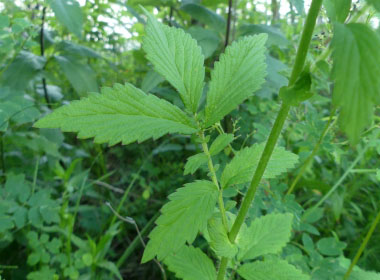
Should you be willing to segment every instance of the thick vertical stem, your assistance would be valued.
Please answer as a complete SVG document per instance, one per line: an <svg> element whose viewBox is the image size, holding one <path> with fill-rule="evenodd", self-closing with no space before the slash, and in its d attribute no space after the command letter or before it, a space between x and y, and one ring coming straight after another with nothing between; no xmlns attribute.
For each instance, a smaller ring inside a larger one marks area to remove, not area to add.
<svg viewBox="0 0 380 280"><path fill-rule="evenodd" d="M229 238L232 243L234 243L252 202L267 165L278 139L290 109L289 105L283 103L278 114L265 147L254 175L248 190L245 196L235 221L229 234ZM294 85L304 67L307 53L310 43L318 15L322 4L322 0L313 0L305 23L295 61L289 82L289 86ZM221 266L218 273L218 280L223 279L226 273L227 265L225 267ZM222 265L224 262L228 263L228 259L222 257Z"/></svg>

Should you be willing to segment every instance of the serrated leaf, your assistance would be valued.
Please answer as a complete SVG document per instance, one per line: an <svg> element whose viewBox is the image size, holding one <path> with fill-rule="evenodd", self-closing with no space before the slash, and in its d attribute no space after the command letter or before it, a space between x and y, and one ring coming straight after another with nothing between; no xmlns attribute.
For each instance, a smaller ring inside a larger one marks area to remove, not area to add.
<svg viewBox="0 0 380 280"><path fill-rule="evenodd" d="M323 238L319 240L316 244L317 247L320 253L327 256L337 256L342 254L343 253L343 249L346 247L346 243L342 242L338 240L334 237L330 237L326 238Z"/></svg>
<svg viewBox="0 0 380 280"><path fill-rule="evenodd" d="M184 246L176 253L170 255L164 259L164 263L168 266L169 270L175 273L178 278L185 280L216 280L216 271L213 263L210 258L199 249L191 246Z"/></svg>
<svg viewBox="0 0 380 280"><path fill-rule="evenodd" d="M143 141L149 138L157 138L167 133L177 133L190 134L196 132L195 124L186 114L177 107L164 100L160 99L153 95L149 95L129 84L122 85L117 84L112 88L102 88L102 94L93 94L88 97L59 108L36 123L34 127L45 128L60 128L64 131L69 132L79 132L78 137L83 138L95 137L95 143L104 143L108 142L111 145L121 142L125 145L135 141Z"/></svg>
<svg viewBox="0 0 380 280"><path fill-rule="evenodd" d="M367 26L363 24L353 23L345 25L336 23L333 41L333 58L334 62L332 75L334 80L333 103L341 108L339 118L341 128L347 135L351 143L355 144L360 138L362 131L371 123L373 115L374 105L380 104L380 39L378 35Z"/></svg>
<svg viewBox="0 0 380 280"><path fill-rule="evenodd" d="M49 0L50 5L54 13L57 18L70 32L74 33L77 37L81 38L82 29L83 21L83 17L81 8L79 4L76 0Z"/></svg>
<svg viewBox="0 0 380 280"><path fill-rule="evenodd" d="M226 49L225 53L220 56L220 60L215 63L215 67L211 74L211 80L209 86L209 90L207 94L207 102L205 110L206 124L206 128L219 121L255 92L263 84L266 73L265 57L264 53L265 49L264 45L268 36L264 34L257 35L245 37L233 43Z"/></svg>
<svg viewBox="0 0 380 280"><path fill-rule="evenodd" d="M248 263L241 266L238 270L238 274L247 280L310 280L310 277L302 272L292 265L283 260L278 259L276 260L257 261L253 263Z"/></svg>
<svg viewBox="0 0 380 280"><path fill-rule="evenodd" d="M210 147L209 151L211 155L215 155L222 151L225 148L234 140L234 135L232 134L221 134L214 140Z"/></svg>
<svg viewBox="0 0 380 280"><path fill-rule="evenodd" d="M349 280L380 280L380 273L378 273L371 271L365 271L357 267L356 266L350 275Z"/></svg>
<svg viewBox="0 0 380 280"><path fill-rule="evenodd" d="M236 244L232 244L229 239L228 234L222 222L220 215L211 218L208 222L208 231L210 239L210 245L213 250L217 256L222 257L233 258L237 254L238 250Z"/></svg>
<svg viewBox="0 0 380 280"><path fill-rule="evenodd" d="M147 58L151 61L154 66L156 71L164 77L177 89L186 108L194 113L197 111L198 105L203 91L205 70L203 65L204 59L201 49L193 38L182 30L174 27L169 27L158 22L153 16L146 12L148 19L146 27L146 37L144 38L143 47L147 54Z"/></svg>
<svg viewBox="0 0 380 280"><path fill-rule="evenodd" d="M222 173L221 182L222 187L225 188L231 185L250 182L253 176L265 146L263 142L262 144L254 144L253 146L245 148L236 153L234 158L226 166ZM273 152L267 166L262 179L272 179L292 168L298 163L298 156L288 151L281 147L276 147Z"/></svg>
<svg viewBox="0 0 380 280"><path fill-rule="evenodd" d="M145 249L142 261L142 263L149 261L156 256L160 261L171 253L176 253L187 242L191 244L198 233L206 228L208 219L212 216L217 199L218 189L211 181L197 181L185 185L185 187L180 188L174 193L169 196L169 202L162 207L161 211L162 215L156 221L157 225L149 235L150 239Z"/></svg>
<svg viewBox="0 0 380 280"><path fill-rule="evenodd" d="M190 174L194 174L202 165L207 164L208 159L205 153L199 153L197 154L192 156L188 158L184 169L184 175Z"/></svg>
<svg viewBox="0 0 380 280"><path fill-rule="evenodd" d="M250 226L242 234L239 239L238 245L240 249L239 251L238 258L242 260L253 259L259 256L267 254L278 254L290 239L292 226L293 215L289 213L284 214L269 214L254 220Z"/></svg>

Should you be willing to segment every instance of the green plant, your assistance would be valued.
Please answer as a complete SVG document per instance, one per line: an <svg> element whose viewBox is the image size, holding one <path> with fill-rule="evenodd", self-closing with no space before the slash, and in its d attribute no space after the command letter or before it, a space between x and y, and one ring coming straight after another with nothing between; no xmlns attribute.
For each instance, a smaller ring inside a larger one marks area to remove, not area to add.
<svg viewBox="0 0 380 280"><path fill-rule="evenodd" d="M205 105L201 106L205 73L202 52L194 40L182 30L166 26L155 20L149 13L144 46L148 58L157 70L178 92L184 105L184 110L153 95L147 94L130 84L116 85L112 88L103 88L101 94L94 94L56 110L36 123L37 128L59 128L67 132L77 132L80 138L94 137L96 143L126 144L151 138L155 139L169 133L177 133L194 136L203 151L190 157L185 166L185 174L193 173L203 166L207 166L209 180L200 180L187 184L169 196L169 202L163 206L144 252L142 262L146 262L156 257L179 277L185 279L224 279L228 275L233 279L235 270L244 279L310 279L306 271L287 262L280 254L290 240L292 227L297 225L293 214L285 209L264 214L248 215L262 179L274 179L294 167L298 159L296 155L276 145L290 109L311 97L312 78L309 67L305 67L306 57L318 14L322 4L322 0L313 0L305 24L288 86L281 88L280 93L282 104L266 143L261 143L236 151L231 146L235 138L234 132L226 134L218 122L261 87L265 77L265 50L266 34L244 37L227 47L212 71ZM369 58L368 51L380 45L379 37L367 26L360 24L345 25L336 22L333 46L334 69L333 74L337 81L333 96L333 103L341 108L340 123L352 143L356 143L365 127L369 125L373 114L369 114L374 104L378 104L379 88L375 78L379 73L379 55ZM338 255L345 246L333 237L319 240L316 247L328 256ZM217 272L210 258L201 250L192 245L199 234L206 240L220 264ZM234 158L228 162L223 170L213 162L226 148L234 153ZM238 210L234 199L225 197L227 192L243 193L243 200ZM345 260L338 259L335 266L338 277L344 272ZM357 269L349 279L358 279L368 273ZM310 252L314 250L314 244L304 235L304 242ZM341 10L336 10L338 22L347 17ZM347 50L343 47L346 40L352 42L353 49ZM355 122L349 126L351 112L355 117ZM364 36L371 39L368 44L363 44ZM356 53L352 59L346 59L349 53ZM361 94L365 94L359 102L355 102ZM349 91L349 100L342 95ZM365 75L371 66L374 71ZM319 203L312 211L318 211ZM310 212L303 219L309 218Z"/></svg>

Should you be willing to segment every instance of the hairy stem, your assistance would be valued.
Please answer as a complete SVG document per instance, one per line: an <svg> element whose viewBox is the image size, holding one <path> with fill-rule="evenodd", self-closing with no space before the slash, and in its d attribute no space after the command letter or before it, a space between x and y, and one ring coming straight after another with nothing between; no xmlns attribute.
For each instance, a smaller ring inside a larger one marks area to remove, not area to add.
<svg viewBox="0 0 380 280"><path fill-rule="evenodd" d="M303 164L300 171L289 189L286 194L288 195L292 193L294 189L298 182L305 172L307 168L317 153L322 142L328 131L331 126L330 125L332 122L336 109L332 109L329 119L324 128L320 136L318 141L314 147L311 154L309 155Z"/></svg>
<svg viewBox="0 0 380 280"><path fill-rule="evenodd" d="M208 166L210 173L211 178L216 187L218 188L219 192L218 200L219 208L221 213L223 225L224 226L226 231L228 232L228 227L226 215L223 198L223 191L220 187L218 181L215 170L212 160L205 137L203 132L201 132L199 136L200 136L202 143L202 147L203 151L206 155L208 160Z"/></svg>
<svg viewBox="0 0 380 280"><path fill-rule="evenodd" d="M244 198L235 221L229 234L229 238L232 243L234 243L247 214L267 165L278 139L290 109L289 105L282 103L281 107L274 124L259 162L247 192ZM318 15L322 4L322 0L313 0L305 23L296 57L295 61L289 82L289 86L294 85L299 75L303 70L308 50ZM218 274L218 280L223 278L226 273L227 265L220 267ZM222 257L222 265L224 262L228 263L228 259Z"/></svg>
<svg viewBox="0 0 380 280"><path fill-rule="evenodd" d="M361 245L358 250L346 273L344 276L343 280L347 280L349 277L354 267L357 263L359 259L367 245L373 233L377 226L377 225L380 221L380 211L379 211L372 224L370 228L362 242Z"/></svg>

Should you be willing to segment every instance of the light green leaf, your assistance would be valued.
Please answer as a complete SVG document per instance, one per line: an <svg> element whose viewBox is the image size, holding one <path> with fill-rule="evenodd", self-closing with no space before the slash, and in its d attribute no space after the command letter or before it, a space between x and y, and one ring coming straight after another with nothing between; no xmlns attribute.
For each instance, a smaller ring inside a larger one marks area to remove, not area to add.
<svg viewBox="0 0 380 280"><path fill-rule="evenodd" d="M49 3L57 18L70 32L74 33L77 37L81 38L82 29L83 21L83 17L81 8L79 4L76 0L50 0Z"/></svg>
<svg viewBox="0 0 380 280"><path fill-rule="evenodd" d="M234 158L226 166L222 174L221 181L222 187L225 188L230 185L239 184L250 182L256 169L262 153L264 149L265 143L260 144L255 144L236 153ZM281 147L276 147L273 152L267 166L263 176L264 179L272 179L292 168L298 163L298 156L288 151Z"/></svg>
<svg viewBox="0 0 380 280"><path fill-rule="evenodd" d="M178 278L185 280L216 280L216 271L213 263L211 259L198 248L193 247L184 245L177 253L170 255L164 259L164 263L168 266L169 270L175 273Z"/></svg>
<svg viewBox="0 0 380 280"><path fill-rule="evenodd" d="M157 138L168 133L177 133L190 134L196 132L195 124L188 116L177 107L164 100L160 99L153 95L149 95L129 84L123 85L117 84L112 88L103 88L101 94L93 94L88 97L71 103L56 110L51 114L38 121L35 126L41 128L60 128L64 131L69 132L79 132L78 137L83 138L95 137L95 143L104 143L108 142L111 145L121 142L125 145L135 141L143 141L149 138Z"/></svg>
<svg viewBox="0 0 380 280"><path fill-rule="evenodd" d="M181 29L166 26L158 22L153 16L146 12L148 19L146 27L146 37L144 38L143 47L147 54L147 58L151 61L154 66L156 71L164 77L177 89L186 108L194 113L197 111L198 105L203 91L205 70L203 65L204 59L201 48L197 44L195 40Z"/></svg>
<svg viewBox="0 0 380 280"><path fill-rule="evenodd" d="M233 258L237 254L238 250L236 244L232 244L229 239L225 228L222 222L220 215L211 218L208 222L208 231L210 238L210 245L212 249L213 249L217 256L222 257Z"/></svg>
<svg viewBox="0 0 380 280"><path fill-rule="evenodd" d="M374 106L380 104L380 39L378 35L366 25L355 23L344 25L336 22L334 36L332 44L333 48L333 58L334 62L332 75L334 80L333 103L341 108L339 118L341 128L348 136L351 143L355 144L360 138L361 133L372 121Z"/></svg>
<svg viewBox="0 0 380 280"><path fill-rule="evenodd" d="M370 271L365 271L357 267L356 266L350 275L349 280L380 280L380 273L378 273Z"/></svg>
<svg viewBox="0 0 380 280"><path fill-rule="evenodd" d="M252 259L265 254L278 254L290 239L292 226L293 215L289 213L283 214L274 214L272 213L254 220L247 230L243 231L238 241L239 251L239 259L243 260Z"/></svg>
<svg viewBox="0 0 380 280"><path fill-rule="evenodd" d="M194 174L202 165L207 164L208 159L205 153L199 153L197 154L192 156L188 158L184 169L184 175L190 174Z"/></svg>
<svg viewBox="0 0 380 280"><path fill-rule="evenodd" d="M193 18L207 25L214 30L222 33L225 32L226 26L226 22L224 18L216 13L200 4L196 3L185 3L181 5L180 9L185 12L187 13Z"/></svg>
<svg viewBox="0 0 380 280"><path fill-rule="evenodd" d="M225 148L234 140L234 135L232 134L221 134L214 140L210 147L210 149L209 151L211 155L215 155L222 151Z"/></svg>
<svg viewBox="0 0 380 280"><path fill-rule="evenodd" d="M286 261L278 259L278 260L257 261L253 263L248 263L241 266L238 270L238 274L247 280L308 280L311 278L302 272L292 265L288 264Z"/></svg>
<svg viewBox="0 0 380 280"><path fill-rule="evenodd" d="M233 43L226 49L225 53L220 56L219 62L215 63L215 67L211 74L211 81L209 85L209 90L207 94L207 102L205 110L206 122L206 128L219 121L255 92L263 84L266 73L265 58L265 49L264 45L267 38L265 34L245 37Z"/></svg>
<svg viewBox="0 0 380 280"><path fill-rule="evenodd" d="M96 76L94 72L90 66L86 64L80 63L76 58L68 56L54 56L59 65L62 71L69 81L75 90L80 94L91 92L95 92L98 91L98 85L96 80Z"/></svg>
<svg viewBox="0 0 380 280"><path fill-rule="evenodd" d="M169 202L163 206L161 210L162 214L156 221L157 225L149 235L150 239L145 249L142 262L146 262L157 256L160 261L171 253L176 253L187 241L190 245L194 241L199 231L206 229L208 219L211 217L217 200L218 191L215 185L209 181L197 181L186 185L180 188L174 193L169 196Z"/></svg>

